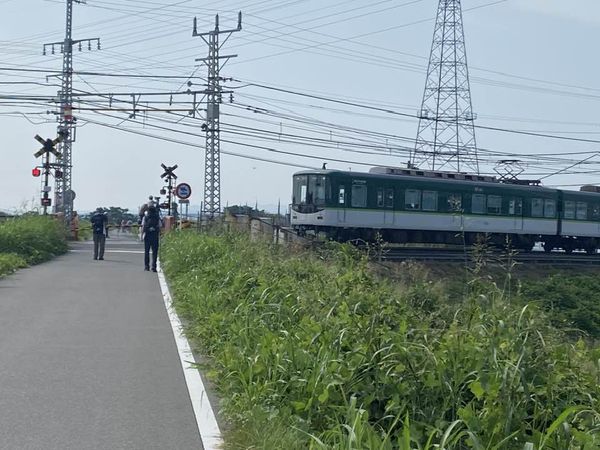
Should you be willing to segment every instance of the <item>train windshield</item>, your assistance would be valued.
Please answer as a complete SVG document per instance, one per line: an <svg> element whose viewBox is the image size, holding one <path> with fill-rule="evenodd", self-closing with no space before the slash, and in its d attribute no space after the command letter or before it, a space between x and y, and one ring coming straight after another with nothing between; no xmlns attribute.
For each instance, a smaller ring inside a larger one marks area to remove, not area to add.
<svg viewBox="0 0 600 450"><path fill-rule="evenodd" d="M293 205L301 205L324 206L331 196L330 182L327 176L321 175L296 175L293 179Z"/></svg>

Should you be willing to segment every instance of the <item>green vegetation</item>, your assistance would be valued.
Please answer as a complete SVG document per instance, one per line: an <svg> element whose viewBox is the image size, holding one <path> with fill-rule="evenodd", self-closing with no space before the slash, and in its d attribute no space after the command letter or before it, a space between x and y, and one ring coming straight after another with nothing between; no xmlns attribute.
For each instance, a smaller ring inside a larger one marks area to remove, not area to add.
<svg viewBox="0 0 600 450"><path fill-rule="evenodd" d="M182 232L168 234L162 245L162 261L174 294L176 307L187 323L187 333L210 359L207 370L222 399L222 412L232 428L227 437L227 449L298 449L594 449L599 447L600 349L590 348L582 340L572 341L556 327L544 309L510 296L477 273L471 274L467 291L460 301L449 299L443 284L429 281L422 267L406 265L392 278L380 279L351 247L334 245L318 253L301 251L294 253L236 235L203 235Z"/></svg>
<svg viewBox="0 0 600 450"><path fill-rule="evenodd" d="M4 275L31 264L36 264L47 260L59 254L66 252L67 246L65 232L63 225L52 218L47 216L25 215L0 222L0 276Z"/></svg>
<svg viewBox="0 0 600 450"><path fill-rule="evenodd" d="M523 283L522 291L525 297L533 301L537 301L545 309L551 312L552 321L555 325L566 328L572 326L578 331L582 331L595 339L600 339L600 294L597 275L573 275L566 277L558 273L547 278L538 280L529 280Z"/></svg>

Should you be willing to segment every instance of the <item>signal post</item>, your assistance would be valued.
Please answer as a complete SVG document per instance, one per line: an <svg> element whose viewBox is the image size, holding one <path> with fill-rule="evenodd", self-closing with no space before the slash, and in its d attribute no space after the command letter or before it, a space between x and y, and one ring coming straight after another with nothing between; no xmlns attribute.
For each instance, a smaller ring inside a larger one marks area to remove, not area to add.
<svg viewBox="0 0 600 450"><path fill-rule="evenodd" d="M43 169L44 181L43 192L41 200L41 204L43 207L43 214L47 216L47 209L51 204L51 199L49 195L51 188L49 184L50 169L55 167L55 179L59 179L62 178L63 174L59 164L54 164L50 163L50 154L54 154L57 159L61 159L61 153L56 150L55 146L62 141L63 138L60 134L55 140L49 139L44 139L37 135L34 138L42 144L42 148L33 154L37 158L43 155L43 160L41 168ZM32 176L39 177L42 173L39 166L37 166L32 169Z"/></svg>

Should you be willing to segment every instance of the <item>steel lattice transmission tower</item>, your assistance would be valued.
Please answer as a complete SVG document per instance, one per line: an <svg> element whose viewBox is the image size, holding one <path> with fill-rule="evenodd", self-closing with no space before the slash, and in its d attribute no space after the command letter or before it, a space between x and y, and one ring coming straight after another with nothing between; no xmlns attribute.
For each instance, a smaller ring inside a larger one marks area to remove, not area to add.
<svg viewBox="0 0 600 450"><path fill-rule="evenodd" d="M466 171L479 172L472 106L460 0L439 0L439 5L431 50L423 99L419 117L419 125L415 147L410 159L410 166L435 170Z"/></svg>
<svg viewBox="0 0 600 450"><path fill-rule="evenodd" d="M75 125L75 120L73 116L73 101L72 86L73 64L73 47L76 43L81 52L82 44L86 43L89 51L93 41L100 50L100 42L99 38L72 40L72 25L73 3L86 3L85 0L66 0L66 28L64 41L43 44L43 55L47 54L48 49L52 49L50 53L55 54L55 47L59 47L63 57L63 62L61 78L61 89L58 96L60 100L60 112L58 130L58 134L62 139L59 150L62 157L56 161L62 168L62 178L56 178L55 185L55 212L62 212L68 222L72 216L74 195L72 188L72 145L75 139L74 133Z"/></svg>
<svg viewBox="0 0 600 450"><path fill-rule="evenodd" d="M200 36L208 46L208 57L196 59L205 63L208 68L208 86L206 91L207 107L205 128L206 136L204 193L203 210L211 217L220 212L220 188L221 184L220 161L220 107L223 91L221 85L220 71L226 62L237 55L219 55L220 48L234 32L241 31L242 27L242 12L238 13L238 25L236 29L219 30L219 15L215 17L215 29L205 33L197 33L197 21L194 17L193 36ZM225 40L220 45L219 40L219 34L227 34Z"/></svg>

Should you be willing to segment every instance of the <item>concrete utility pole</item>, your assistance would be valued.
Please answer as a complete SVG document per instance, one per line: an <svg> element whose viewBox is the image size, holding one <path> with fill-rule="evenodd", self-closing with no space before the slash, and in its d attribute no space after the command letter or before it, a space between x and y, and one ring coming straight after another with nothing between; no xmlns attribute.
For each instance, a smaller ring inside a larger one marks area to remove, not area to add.
<svg viewBox="0 0 600 450"><path fill-rule="evenodd" d="M63 55L62 84L59 94L60 104L60 112L58 134L63 137L59 150L62 157L56 160L61 165L63 174L62 178L56 179L54 212L63 212L67 224L70 221L73 209L73 202L75 194L72 188L72 144L75 140L74 132L76 121L73 116L72 74L73 70L73 45L77 44L80 52L83 44L87 44L88 51L92 49L92 43L96 44L98 51L100 47L100 39L96 38L76 40L72 40L72 21L73 3L86 4L85 0L66 0L66 28L64 41L43 44L43 54L46 55L49 48L54 55L56 46Z"/></svg>
<svg viewBox="0 0 600 450"><path fill-rule="evenodd" d="M204 186L204 210L211 218L220 212L220 105L222 101L222 95L220 71L230 58L236 57L238 55L228 55L220 56L219 51L233 32L242 31L242 12L239 12L237 29L219 30L219 15L215 19L215 30L204 33L197 33L197 19L194 17L193 28L193 36L200 36L208 46L209 50L208 57L196 59L206 64L208 68L208 88L206 92L207 106L206 123L203 127L206 133L205 181ZM219 34L228 34L221 45L219 43ZM224 60L222 64L219 60Z"/></svg>

